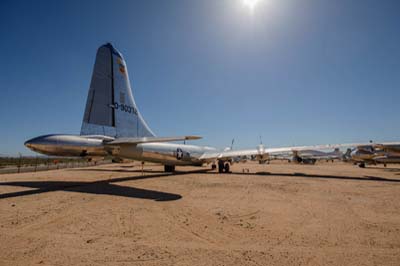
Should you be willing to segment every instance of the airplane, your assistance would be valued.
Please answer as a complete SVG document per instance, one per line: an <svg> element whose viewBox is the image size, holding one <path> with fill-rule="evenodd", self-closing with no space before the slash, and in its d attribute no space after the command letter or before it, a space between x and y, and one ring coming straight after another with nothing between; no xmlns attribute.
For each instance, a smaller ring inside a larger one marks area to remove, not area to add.
<svg viewBox="0 0 400 266"><path fill-rule="evenodd" d="M317 161L322 160L330 161L337 160L342 160L343 156L345 155L341 152L339 148L335 148L332 152L328 152L317 150L297 150L293 149L292 151L286 153L270 154L270 159L281 160L286 160L290 163L303 164L315 164Z"/></svg>
<svg viewBox="0 0 400 266"><path fill-rule="evenodd" d="M384 164L385 168L389 163L400 163L400 143L394 142L392 143L370 144L369 145L363 144L358 144L355 148L351 149L347 149L346 153L341 152L337 147L333 152L326 152L313 150L307 151L308 150L298 152L294 151L294 155L292 161L297 163L310 164L314 164L318 160L333 160L337 159L346 162L351 162L358 165L361 168L365 168L368 163L373 165L380 164Z"/></svg>
<svg viewBox="0 0 400 266"><path fill-rule="evenodd" d="M115 158L123 158L146 162L151 162L163 164L165 172L175 172L175 166L200 166L211 163L213 171L218 166L218 172L230 172L230 166L234 158L249 156L255 157L260 161L268 160L270 154L315 149L329 149L339 147L346 144L272 148L265 148L263 144L254 149L238 150L225 149L221 151L213 147L192 145L186 144L186 141L200 139L200 137L191 135L185 136L159 137L155 135L143 118L135 102L129 79L127 66L122 54L109 43L98 48L87 98L80 135L53 134L36 137L25 142L25 146L36 152L48 155L91 158L111 156ZM173 142L175 141L185 141L184 144Z"/></svg>
<svg viewBox="0 0 400 266"><path fill-rule="evenodd" d="M326 160L328 161L337 159L341 160L343 156L343 154L338 147L333 150L335 151L327 152L316 150L311 150L295 151L293 152L293 156L291 160L291 162L297 163L308 164L314 164L319 160Z"/></svg>
<svg viewBox="0 0 400 266"><path fill-rule="evenodd" d="M379 164L384 164L385 168L387 164L396 163L400 163L400 143L392 142L393 143L388 143L374 144L372 143L368 145L358 145L355 149L351 150L350 157L350 161L362 168L365 168L368 163L374 165Z"/></svg>
<svg viewBox="0 0 400 266"><path fill-rule="evenodd" d="M341 152L339 148L335 148L333 151L329 152L325 152L316 150L302 151L301 153L301 157L303 161L309 159L311 160L311 164L313 164L318 160L325 160L327 161L342 160L344 155L342 151Z"/></svg>

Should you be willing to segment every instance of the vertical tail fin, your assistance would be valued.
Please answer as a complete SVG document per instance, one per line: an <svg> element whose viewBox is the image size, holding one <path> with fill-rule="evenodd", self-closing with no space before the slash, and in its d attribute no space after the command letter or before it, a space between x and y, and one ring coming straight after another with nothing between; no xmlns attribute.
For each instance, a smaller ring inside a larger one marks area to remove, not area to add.
<svg viewBox="0 0 400 266"><path fill-rule="evenodd" d="M115 137L138 137L155 136L144 120L139 111L134 100L131 88L126 64L122 56L111 44L107 43L98 49L85 109L81 131L81 135L103 135Z"/></svg>

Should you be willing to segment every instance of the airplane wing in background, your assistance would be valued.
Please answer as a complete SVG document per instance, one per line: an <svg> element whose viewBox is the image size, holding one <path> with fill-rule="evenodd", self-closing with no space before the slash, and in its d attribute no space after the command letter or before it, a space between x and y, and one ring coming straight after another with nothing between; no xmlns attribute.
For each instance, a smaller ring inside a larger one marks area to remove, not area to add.
<svg viewBox="0 0 400 266"><path fill-rule="evenodd" d="M202 155L199 159L204 161L209 162L216 160L227 160L243 156L258 156L263 159L267 159L271 156L288 155L288 153L292 153L292 154L303 151L318 150L323 150L339 148L346 147L358 147L356 146L367 145L360 143L349 143L347 144L329 144L323 145L305 146L301 146L270 148L265 148L260 145L257 149L235 150L224 151L216 152L207 152Z"/></svg>

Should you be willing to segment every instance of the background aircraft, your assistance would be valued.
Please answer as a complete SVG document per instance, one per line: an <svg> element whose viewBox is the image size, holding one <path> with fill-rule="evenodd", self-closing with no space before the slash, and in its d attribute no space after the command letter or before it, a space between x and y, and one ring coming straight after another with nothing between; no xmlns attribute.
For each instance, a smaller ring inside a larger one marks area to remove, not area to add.
<svg viewBox="0 0 400 266"><path fill-rule="evenodd" d="M400 163L400 143L394 142L392 143L383 143L379 144L359 145L355 149L351 151L350 156L350 160L356 164L363 168L368 164L376 165L377 164L384 164L384 166L391 163Z"/></svg>
<svg viewBox="0 0 400 266"><path fill-rule="evenodd" d="M342 160L343 156L344 156L343 152L341 152L339 148L335 148L334 151L328 152L317 150L302 150L298 151L294 150L284 155L278 155L274 157L277 159L288 160L289 162L301 164L315 164L317 161L322 160L332 161L335 160ZM273 157L273 155L270 156Z"/></svg>

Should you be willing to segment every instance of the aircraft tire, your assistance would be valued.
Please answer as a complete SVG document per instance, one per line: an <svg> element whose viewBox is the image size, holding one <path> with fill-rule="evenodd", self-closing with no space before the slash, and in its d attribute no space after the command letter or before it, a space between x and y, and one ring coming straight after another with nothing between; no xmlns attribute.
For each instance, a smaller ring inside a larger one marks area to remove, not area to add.
<svg viewBox="0 0 400 266"><path fill-rule="evenodd" d="M173 165L164 165L164 171L167 172L174 172L175 170L175 166Z"/></svg>
<svg viewBox="0 0 400 266"><path fill-rule="evenodd" d="M220 160L218 162L218 171L219 173L223 173L224 171L224 161Z"/></svg>
<svg viewBox="0 0 400 266"><path fill-rule="evenodd" d="M229 163L225 163L224 167L224 171L225 173L229 173L230 171L230 167Z"/></svg>

